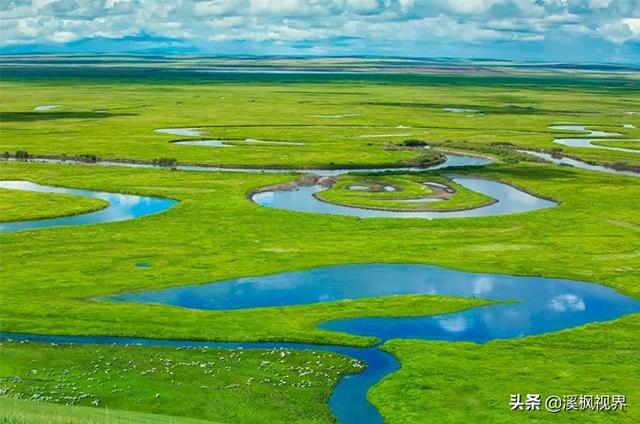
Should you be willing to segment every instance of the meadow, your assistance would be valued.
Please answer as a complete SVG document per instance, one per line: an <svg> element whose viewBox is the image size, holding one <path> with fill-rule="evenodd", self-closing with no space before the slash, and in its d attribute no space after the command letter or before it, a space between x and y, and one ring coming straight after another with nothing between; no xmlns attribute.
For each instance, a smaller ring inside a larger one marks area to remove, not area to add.
<svg viewBox="0 0 640 424"><path fill-rule="evenodd" d="M6 70L0 85L0 151L58 158L78 156L145 162L171 157L181 164L310 168L412 165L421 153L402 144L415 139L447 149L491 155L495 164L455 172L502 181L560 203L557 207L529 213L466 219L363 219L269 209L253 204L246 195L257 188L293 181L299 175L185 171L9 161L0 161L0 179L171 198L180 202L165 212L125 222L0 234L0 319L2 331L47 334L128 336L192 340L287 341L371 347L376 339L318 329L316 324L336 317L437 315L487 304L483 299L411 295L228 311L211 311L111 301L112 295L340 264L367 263L424 263L477 272L543 276L598 282L640 298L640 186L636 177L618 176L543 163L514 152L515 148L554 150L595 163L640 165L640 154L556 145L548 125L565 122L580 123L637 137L640 116L626 113L637 109L639 81L621 73L598 79L577 75L423 76L225 76L98 71L28 71ZM640 417L636 384L640 363L640 314L545 335L480 344L393 340L382 346L398 358L402 368L372 388L368 397L388 422L532 422L636 422ZM26 416L69 414L69 421L106 407L127 422L145 422L139 414L159 414L170 420L199 418L217 422L333 422L326 401L340 373L358 371L348 357L323 352L323 365L312 373L310 387L246 385L248 379L276 379L313 359L310 352L292 352L284 364L261 370L259 365L268 351L249 351L229 369L215 365L216 384L241 384L228 390L200 391L212 379L195 368L184 368L173 377L132 373L129 361L146 364L158 357L189 363L217 356L228 359L238 352L104 346L76 347L4 342L0 348L0 388L4 422L32 422ZM629 409L621 413L512 413L507 405L511 392L559 394L624 393L628 398ZM6 221L85 212L101 205L66 197L1 190L0 219ZM209 135L187 139L265 140L296 141L304 145L252 145L217 148L171 144L181 137L155 133L154 128L200 127ZM51 394L53 383L69 383L95 395L67 408L8 399L17 392L53 396L47 401L67 403ZM375 207L382 201L369 194L340 189L375 177L351 174L339 178L324 200ZM412 175L385 174L374 179L406 187L406 195L424 195L422 180L450 183L439 170ZM131 387L131 392L112 392L111 385L87 387L86 375L100 358L117 358L102 375ZM465 207L488 200L458 187L448 207ZM444 111L452 106L483 111L469 114ZM62 105L47 112L32 111L38 105Z"/></svg>
<svg viewBox="0 0 640 424"><path fill-rule="evenodd" d="M97 350L91 346L58 346L40 345L36 349L24 343L5 343L1 346L3 375L24 375L24 379L3 380L5 396L65 404L102 406L110 409L136 411L165 415L192 417L222 422L254 422L256 408L261 411L260 422L280 422L295 419L306 422L325 422L331 419L329 411L324 407L331 389L341 374L355 372L363 365L347 357L319 352L274 349L270 350L224 350L196 348L157 348L150 352L145 348L106 346ZM42 362L42 358L50 358L47 362Z"/></svg>
<svg viewBox="0 0 640 424"><path fill-rule="evenodd" d="M106 201L99 199L91 199L83 197L71 195L49 194L4 189L0 189L0 222L8 222L22 220L40 219L61 216L74 215L99 210L108 206ZM34 209L34 205L39 205L35 208Z"/></svg>
<svg viewBox="0 0 640 424"><path fill-rule="evenodd" d="M59 156L94 155L104 159L122 159L148 161L160 158L175 158L181 163L197 163L214 165L316 167L330 166L395 165L409 162L416 154L388 146L409 139L438 143L467 141L482 145L509 143L518 147L553 149L552 136L561 132L546 128L553 123L584 123L624 134L629 138L640 138L640 129L622 127L628 123L640 128L640 115L626 114L637 110L638 80L615 75L609 80L583 78L582 88L570 77L557 76L544 78L476 76L400 76L396 75L350 76L292 75L274 76L165 72L151 70L131 74L96 70L70 71L71 76L50 76L45 70L28 77L29 72L11 67L4 70L2 89L4 102L0 115L3 134L1 150L9 152L26 151L30 154ZM201 127L209 134L203 138L233 140L255 139L300 142L304 145L255 145L215 148L174 144L169 142L187 138L155 133L154 128ZM588 160L612 163L620 161L638 165L638 157L623 152L565 148L566 152ZM475 109L478 113L454 113L443 110L452 107ZM32 110L39 105L61 105L45 113Z"/></svg>

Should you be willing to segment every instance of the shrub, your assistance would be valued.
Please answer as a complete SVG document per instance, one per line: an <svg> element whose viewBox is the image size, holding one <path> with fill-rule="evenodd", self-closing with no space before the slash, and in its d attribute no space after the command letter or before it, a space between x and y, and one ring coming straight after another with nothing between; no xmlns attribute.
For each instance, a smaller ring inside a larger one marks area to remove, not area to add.
<svg viewBox="0 0 640 424"><path fill-rule="evenodd" d="M76 160L83 162L94 163L99 161L99 157L97 155L91 154L82 154L76 156Z"/></svg>
<svg viewBox="0 0 640 424"><path fill-rule="evenodd" d="M640 165L636 165L630 164L626 162L619 161L612 164L609 166L613 169L623 171L630 171L638 173L640 173Z"/></svg>
<svg viewBox="0 0 640 424"><path fill-rule="evenodd" d="M165 167L174 167L177 163L179 161L175 158L159 158L153 160L154 165Z"/></svg>
<svg viewBox="0 0 640 424"><path fill-rule="evenodd" d="M400 144L407 147L423 147L428 145L430 144L423 140L409 139L411 140L405 140Z"/></svg>
<svg viewBox="0 0 640 424"><path fill-rule="evenodd" d="M471 143L467 141L454 141L448 140L439 145L446 148L458 149L472 152L485 153L499 157L506 163L517 163L521 161L541 161L525 153L521 153L516 150L515 146L501 143L493 144L481 144Z"/></svg>
<svg viewBox="0 0 640 424"><path fill-rule="evenodd" d="M15 152L15 157L18 160L25 160L29 159L30 156L28 152L27 151L20 150Z"/></svg>
<svg viewBox="0 0 640 424"><path fill-rule="evenodd" d="M445 160L445 155L439 151L431 150L427 150L420 153L412 162L417 166L430 166L438 164Z"/></svg>

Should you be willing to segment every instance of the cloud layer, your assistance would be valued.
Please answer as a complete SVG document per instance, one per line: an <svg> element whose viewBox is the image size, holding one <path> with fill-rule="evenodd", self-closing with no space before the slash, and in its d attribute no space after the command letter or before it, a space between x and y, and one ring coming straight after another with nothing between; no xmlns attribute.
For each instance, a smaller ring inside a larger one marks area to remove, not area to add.
<svg viewBox="0 0 640 424"><path fill-rule="evenodd" d="M118 41L144 41L144 47L169 51L177 45L205 53L393 54L419 56L450 55L503 57L520 53L521 58L544 56L574 56L593 61L614 60L630 62L637 61L640 50L640 0L272 0L30 0L6 0L0 3L0 35L3 47L19 51L39 46L60 47L73 45L89 39L112 40L101 44L104 49L116 48Z"/></svg>

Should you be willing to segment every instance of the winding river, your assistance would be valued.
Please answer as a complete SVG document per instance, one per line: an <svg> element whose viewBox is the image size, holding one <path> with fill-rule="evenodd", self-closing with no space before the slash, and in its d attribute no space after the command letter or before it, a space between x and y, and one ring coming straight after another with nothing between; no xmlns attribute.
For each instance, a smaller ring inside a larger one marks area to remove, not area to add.
<svg viewBox="0 0 640 424"><path fill-rule="evenodd" d="M594 148L633 153L640 153L640 150L626 148L605 146L593 144L593 138L599 138L599 140L604 141L608 138L623 136L619 133L588 129L586 125L572 125L554 125L547 127L550 129L564 131L570 131L587 133L585 138L554 138L553 142L570 147L587 148ZM631 139L625 139L629 141L635 141Z"/></svg>
<svg viewBox="0 0 640 424"><path fill-rule="evenodd" d="M354 216L365 218L374 217L397 218L445 218L490 216L537 210L557 206L556 202L534 196L505 183L477 178L460 176L451 178L453 181L471 190L487 195L496 201L490 204L466 210L436 212L398 211L377 210L338 205L317 200L314 194L326 188L320 185L300 187L294 190L279 190L263 191L253 195L251 200L262 206L295 211ZM139 217L166 210L177 202L167 199L99 192L84 190L45 186L23 181L0 182L0 187L54 193L61 193L100 198L109 202L109 207L100 211L74 216L0 224L0 232L4 232L69 225L76 225L117 221ZM346 169L321 169L312 171L317 175L327 177L351 172L420 171L427 169L453 168L463 166L479 166L491 163L490 159L465 155L448 155L446 161L430 168L406 167L402 168ZM296 170L243 169L244 172L295 172ZM203 167L208 170L222 170Z"/></svg>
<svg viewBox="0 0 640 424"><path fill-rule="evenodd" d="M210 342L91 336L54 336L0 333L0 338L6 339L61 343L136 344L151 346L205 346L213 348L274 348L330 351L350 356L366 362L367 366L363 372L342 377L330 397L329 407L341 423L382 423L382 416L367 400L366 394L373 385L399 368L398 360L379 348L385 341L396 338L479 342L523 337L571 328L588 323L609 320L640 311L640 302L602 285L585 282L537 277L519 277L507 275L464 272L435 266L410 264L364 264L324 267L301 271L255 277L238 278L214 283L113 296L110 300L143 303L158 303L195 309L225 310L307 304L348 299L413 294L476 297L495 301L488 305L442 315L406 317L367 317L342 319L321 323L319 328L378 338L379 344L366 348L279 342Z"/></svg>
<svg viewBox="0 0 640 424"><path fill-rule="evenodd" d="M306 212L353 216L364 218L424 218L428 219L441 218L454 218L492 216L537 210L557 206L556 202L534 196L507 184L501 182L471 177L451 177L452 181L466 188L493 198L495 202L487 205L465 210L424 212L412 211L398 211L369 209L333 204L318 199L315 194L327 188L320 185L305 186L292 190L283 190L265 191L254 194L251 199L258 204L266 207Z"/></svg>
<svg viewBox="0 0 640 424"><path fill-rule="evenodd" d="M344 354L366 362L367 366L363 372L342 377L332 393L328 406L341 423L382 423L382 416L367 400L366 394L373 385L399 368L398 360L379 348L385 341L395 338L483 342L529 336L617 318L630 313L640 312L640 302L600 284L538 277L522 277L464 272L434 266L410 264L364 264L335 266L256 277L247 277L201 285L173 288L150 292L123 294L111 297L111 301L164 304L195 309L224 310L295 305L351 299L412 294L475 297L492 300L492 304L443 315L406 317L360 317L323 322L318 326L322 329L378 338L379 344L366 348L279 342L210 342L93 336L58 336L0 333L0 339L26 340L57 343L136 344L152 346L206 346L214 348L270 348L321 350ZM333 205L319 201L312 196L322 187L311 186L292 191L273 191L253 195L254 201L264 206L311 212L361 216L444 218L498 215L539 209L554 206L554 202L536 197L503 183L464 176L452 176L454 182L492 197L498 202L471 210L439 213L377 211ZM22 181L16 182L3 181L0 187L94 197L106 200L111 204L104 210L76 216L0 224L0 232L28 229L126 220L166 210L177 202L166 199L45 186ZM486 165L490 160L473 156L448 155L446 162L431 169ZM350 172L421 171L425 168L388 168L384 169L340 169L312 170L320 176L334 176ZM182 170L292 173L300 170L223 168L179 166ZM146 167L154 165L103 162L99 165Z"/></svg>
<svg viewBox="0 0 640 424"><path fill-rule="evenodd" d="M595 165L576 159L561 156L557 157L548 153L521 149L517 149L518 152L529 154L549 162L560 165L566 165L591 171L602 172L612 174L639 177L640 173L632 171L614 169L600 165Z"/></svg>
<svg viewBox="0 0 640 424"><path fill-rule="evenodd" d="M447 154L445 162L428 168L411 166L405 167L354 168L261 168L187 165L175 165L170 168L182 171L211 172L265 173L274 174L313 173L321 177L336 176L343 174L359 172L366 173L373 173L393 171L414 172L455 167L482 166L490 164L492 160L484 157L460 154ZM70 164L82 166L102 166L136 168L167 169L167 167L151 163L124 162L118 161L98 161L89 163L78 160L70 159L30 158L28 162L59 164Z"/></svg>

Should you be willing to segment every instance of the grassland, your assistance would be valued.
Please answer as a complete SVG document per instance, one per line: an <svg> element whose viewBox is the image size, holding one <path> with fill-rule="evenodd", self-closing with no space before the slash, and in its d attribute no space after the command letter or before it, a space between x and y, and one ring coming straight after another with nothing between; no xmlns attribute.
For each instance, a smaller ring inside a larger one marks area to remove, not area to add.
<svg viewBox="0 0 640 424"><path fill-rule="evenodd" d="M210 423L210 421L180 417L163 416L158 414L138 413L130 411L123 411L104 409L99 409L92 407L68 406L22 400L17 400L4 397L0 397L0 423L5 424L201 424Z"/></svg>
<svg viewBox="0 0 640 424"><path fill-rule="evenodd" d="M623 148L632 149L638 150L640 152L640 140L607 140L605 141L593 140L591 144L603 146Z"/></svg>
<svg viewBox="0 0 640 424"><path fill-rule="evenodd" d="M184 163L275 166L352 166L402 164L415 159L415 152L396 148L404 139L421 139L455 149L489 152L499 160L495 165L459 172L500 180L561 202L557 208L507 216L448 220L361 219L273 210L253 204L245 197L252 189L293 180L295 175L201 173L164 170L0 162L0 179L25 180L45 184L174 198L180 203L164 213L126 222L1 234L0 319L4 331L58 334L91 334L215 340L283 340L368 346L375 340L316 329L317 322L340 317L444 313L480 304L480 300L422 296L365 299L303 306L219 312L112 302L105 298L114 293L155 289L337 264L381 262L434 264L473 271L558 277L599 282L640 298L640 186L637 179L530 162L509 151L513 147L556 149L548 125L561 122L585 123L614 131L628 122L640 127L640 116L624 114L637 104L638 81L621 78L577 81L568 77L544 78L396 77L332 79L257 77L202 77L166 76L154 81L96 74L79 76L6 76L0 84L3 96L0 108L0 151L25 150L34 155L85 155L145 161L171 156ZM639 367L638 314L612 322L519 340L491 342L485 345L392 341L385 347L400 359L403 368L369 393L389 422L459 421L465 413L469 420L503 422L545 420L552 418L508 413L508 393L620 392L629 395L629 412L622 415L557 415L556 420L630 422L638 419L638 401L634 389ZM200 395L171 414L228 421L258 409L268 418L290 420L306 401L316 422L332 421L327 409L311 403L311 397L322 405L336 377L303 396L293 389L276 389L292 407L274 411L273 390L249 394L262 402L259 408L243 395L225 398L228 392L210 394L206 401L237 403L237 408L216 416L195 412ZM301 141L305 146L251 146L220 149L170 144L173 137L152 132L157 127L201 127L217 137ZM1 377L37 369L65 367L54 346L4 344ZM640 164L639 155L604 150L564 148L566 153L594 162ZM99 394L115 407L149 413L171 413L155 402L155 393L143 402ZM77 360L75 382L84 381L82 374L99 353L76 347L68 354ZM486 113L469 116L442 111L450 106L482 109ZM140 348L132 353L102 346L142 360L156 355L153 348ZM132 375L133 383L159 387L169 394L169 386ZM61 110L33 113L33 106L62 103ZM241 366L228 375L230 379L250 376ZM167 355L202 355L206 353L167 351ZM16 201L17 218L30 216ZM335 114L355 114L344 118L318 117ZM630 137L640 136L636 129L624 129ZM438 180L438 172L418 176ZM184 379L202 378L185 371ZM149 268L136 267L137 262L148 262ZM113 377L124 369L113 367ZM340 364L340 356L327 356Z"/></svg>
<svg viewBox="0 0 640 424"><path fill-rule="evenodd" d="M108 202L101 199L89 198L79 196L63 194L40 193L6 189L0 189L0 222L7 222L19 220L28 220L80 214L102 209L108 206Z"/></svg>
<svg viewBox="0 0 640 424"><path fill-rule="evenodd" d="M628 376L637 376L640 366L639 343L636 335L640 328L640 319L637 314L615 321L547 335L530 337L522 340L495 341L484 344L393 340L384 347L399 358L404 367L370 392L370 399L384 411L386 421L390 423L422 422L425 415L438 417L437 422L448 423L471 422L512 423L527 422L556 423L637 423L640 419L639 396L636 379ZM509 407L510 394L541 394L543 400L548 396L626 394L627 408L616 411L562 411L556 414L545 411L511 411Z"/></svg>
<svg viewBox="0 0 640 424"><path fill-rule="evenodd" d="M140 411L156 414L190 417L222 422L283 422L292 420L309 423L331 421L331 414L325 406L332 388L342 374L360 371L363 364L344 356L323 352L311 352L295 350L239 350L155 348L103 346L53 346L45 344L3 343L0 350L3 359L0 366L4 396L72 405L93 406L117 410ZM261 411L256 418L255 410Z"/></svg>
<svg viewBox="0 0 640 424"><path fill-rule="evenodd" d="M88 70L66 70L56 77L55 70L28 78L29 70L6 70L0 86L4 100L0 108L0 151L24 150L37 155L95 155L107 159L131 159L149 161L164 157L176 158L179 162L223 165L296 166L300 167L331 166L390 165L409 162L414 156L414 152L385 148L390 144L412 139L440 142L466 140L478 144L510 143L515 146L549 149L559 146L552 143L554 131L547 128L550 124L567 122L582 123L609 130L624 132L629 138L640 137L640 129L623 129L624 123L640 127L640 116L625 114L636 109L639 81L622 77L599 80L558 76L544 79L515 77L371 76L303 76L217 75L149 71L149 75L114 71ZM254 139L304 142L301 146L248 145L222 149L203 146L185 146L169 142L183 137L154 133L154 129L168 127L203 127L214 139ZM567 152L591 161L640 163L640 156L621 152L565 148ZM448 107L462 107L484 111L470 115L443 111ZM56 103L63 107L47 112L34 112L33 107ZM348 115L342 118L330 118L336 115ZM157 79L149 83L152 74Z"/></svg>

